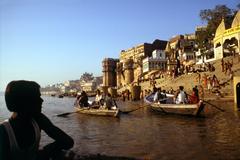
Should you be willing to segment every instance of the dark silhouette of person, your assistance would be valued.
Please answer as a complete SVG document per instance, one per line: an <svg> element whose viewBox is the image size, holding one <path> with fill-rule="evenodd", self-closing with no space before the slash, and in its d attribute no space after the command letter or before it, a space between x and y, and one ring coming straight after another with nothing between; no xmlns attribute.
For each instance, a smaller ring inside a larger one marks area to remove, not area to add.
<svg viewBox="0 0 240 160"><path fill-rule="evenodd" d="M12 116L7 120L0 124L0 159L3 160L45 160L50 158L55 159L63 150L67 150L73 147L74 142L72 138L63 131L57 127L41 112L43 100L41 97L40 89L40 85L33 81L18 80L20 81L13 81L8 84L6 88L5 95L6 106L10 112L13 112ZM40 151L39 146L40 139L41 133L41 129L50 137L55 141L46 145Z"/></svg>
<svg viewBox="0 0 240 160"><path fill-rule="evenodd" d="M82 90L81 95L79 99L79 103L80 107L88 107L89 106L87 93L84 91L83 92Z"/></svg>

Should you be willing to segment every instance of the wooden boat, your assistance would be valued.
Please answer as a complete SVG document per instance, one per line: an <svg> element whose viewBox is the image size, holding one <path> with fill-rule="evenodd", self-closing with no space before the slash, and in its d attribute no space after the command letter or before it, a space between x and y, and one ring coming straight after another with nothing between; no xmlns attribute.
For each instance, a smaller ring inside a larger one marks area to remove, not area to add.
<svg viewBox="0 0 240 160"><path fill-rule="evenodd" d="M152 110L155 111L164 113L169 114L190 115L188 116L199 116L202 111L203 111L204 107L204 105L202 101L200 99L199 103L195 104L174 104L173 101L173 95L167 95L166 102L166 104L161 103L161 99L159 104L159 102L153 102L153 95L150 95L145 98L145 101L150 104Z"/></svg>
<svg viewBox="0 0 240 160"><path fill-rule="evenodd" d="M81 107L78 105L74 107L77 113L87 114L91 115L102 116L107 116L116 117L118 116L120 112L118 108L112 107L115 109L106 109L100 107L100 105L98 109L95 105L94 109L93 107Z"/></svg>
<svg viewBox="0 0 240 160"><path fill-rule="evenodd" d="M204 108L204 105L201 100L199 103L195 104L167 104L153 103L150 105L152 110L165 113L178 114L182 115L199 116L201 112L202 112Z"/></svg>

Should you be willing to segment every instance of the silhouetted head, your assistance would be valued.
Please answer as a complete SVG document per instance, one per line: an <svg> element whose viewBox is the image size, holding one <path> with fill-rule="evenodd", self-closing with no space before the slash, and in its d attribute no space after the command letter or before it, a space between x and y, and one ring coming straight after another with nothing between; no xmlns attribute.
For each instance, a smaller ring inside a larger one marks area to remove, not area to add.
<svg viewBox="0 0 240 160"><path fill-rule="evenodd" d="M81 94L81 96L87 96L86 92L84 91L82 91Z"/></svg>
<svg viewBox="0 0 240 160"><path fill-rule="evenodd" d="M179 86L179 89L182 90L185 88L183 86Z"/></svg>
<svg viewBox="0 0 240 160"><path fill-rule="evenodd" d="M7 86L5 92L5 99L8 110L12 112L20 113L24 114L33 115L40 113L41 113L42 104L43 100L42 100L40 92L40 85L33 81L20 80L16 81L11 81Z"/></svg>
<svg viewBox="0 0 240 160"><path fill-rule="evenodd" d="M97 95L100 95L101 93L99 89L97 89L96 92Z"/></svg>

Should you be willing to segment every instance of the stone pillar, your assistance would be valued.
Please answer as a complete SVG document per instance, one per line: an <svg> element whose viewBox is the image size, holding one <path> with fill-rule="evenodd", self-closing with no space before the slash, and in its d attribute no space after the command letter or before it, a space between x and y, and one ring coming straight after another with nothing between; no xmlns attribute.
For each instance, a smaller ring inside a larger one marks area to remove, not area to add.
<svg viewBox="0 0 240 160"><path fill-rule="evenodd" d="M116 73L117 71L117 87L121 87L122 83L122 79L123 69L123 64L121 62L117 62Z"/></svg>
<svg viewBox="0 0 240 160"><path fill-rule="evenodd" d="M141 88L141 86L132 86L131 89L132 96L132 100L140 100Z"/></svg>
<svg viewBox="0 0 240 160"><path fill-rule="evenodd" d="M116 98L117 96L117 89L111 87L109 88L108 89L109 94L110 93L113 98Z"/></svg>
<svg viewBox="0 0 240 160"><path fill-rule="evenodd" d="M102 62L103 71L102 69L103 75L103 86L114 87L116 86L116 64L117 60L110 58L105 58Z"/></svg>
<svg viewBox="0 0 240 160"><path fill-rule="evenodd" d="M106 95L108 92L108 86L102 86L102 91L103 95Z"/></svg>
<svg viewBox="0 0 240 160"><path fill-rule="evenodd" d="M125 72L124 70L125 79L125 83L127 84L131 84L133 82L134 78L133 62L133 60L131 59L129 59L125 61L124 64L124 68Z"/></svg>

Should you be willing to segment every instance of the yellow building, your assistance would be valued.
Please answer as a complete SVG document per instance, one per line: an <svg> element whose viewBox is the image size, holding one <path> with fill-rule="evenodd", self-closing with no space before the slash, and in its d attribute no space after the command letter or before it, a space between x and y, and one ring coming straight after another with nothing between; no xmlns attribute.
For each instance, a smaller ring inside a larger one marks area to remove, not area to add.
<svg viewBox="0 0 240 160"><path fill-rule="evenodd" d="M222 21L216 30L214 41L214 58L215 60L220 59L229 55L234 55L232 54L238 53L239 55L240 48L240 44L239 46L240 40L240 11L238 11L231 25L231 28L227 29L226 30L224 19Z"/></svg>

